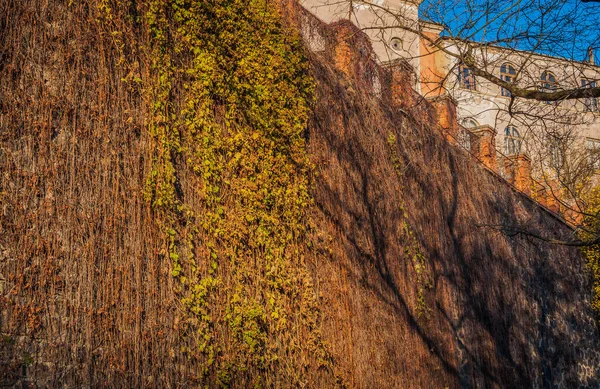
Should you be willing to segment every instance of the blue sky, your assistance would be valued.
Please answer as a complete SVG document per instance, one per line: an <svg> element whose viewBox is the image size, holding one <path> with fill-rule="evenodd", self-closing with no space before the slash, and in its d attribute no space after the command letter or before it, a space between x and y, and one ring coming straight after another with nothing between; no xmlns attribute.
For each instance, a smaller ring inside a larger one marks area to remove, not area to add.
<svg viewBox="0 0 600 389"><path fill-rule="evenodd" d="M578 0L425 0L421 6L421 17L450 26L452 36L480 41L490 42L523 50L534 50L539 53L581 60L585 58L588 47L593 46L598 60L600 55L600 3L582 3Z"/></svg>

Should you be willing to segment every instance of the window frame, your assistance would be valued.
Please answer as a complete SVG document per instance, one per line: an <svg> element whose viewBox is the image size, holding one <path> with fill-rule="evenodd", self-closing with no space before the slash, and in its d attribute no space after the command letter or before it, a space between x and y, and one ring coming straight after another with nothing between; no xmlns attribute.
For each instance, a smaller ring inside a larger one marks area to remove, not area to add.
<svg viewBox="0 0 600 389"><path fill-rule="evenodd" d="M459 64L458 69L458 79L460 87L467 90L476 91L478 90L477 84L477 80L474 73L472 69L469 68L463 64Z"/></svg>
<svg viewBox="0 0 600 389"><path fill-rule="evenodd" d="M545 92L555 92L559 86L556 75L552 71L548 70L544 70L540 76L541 85L540 83L540 91ZM544 101L544 103L549 105L552 104L558 105L559 101Z"/></svg>
<svg viewBox="0 0 600 389"><path fill-rule="evenodd" d="M585 140L585 147L589 154L589 161L591 165L594 169L596 171L600 170L600 139L593 138L587 137Z"/></svg>
<svg viewBox="0 0 600 389"><path fill-rule="evenodd" d="M555 139L551 139L549 147L550 157L549 163L551 167L557 171L560 171L563 167L565 158L564 157L564 150L560 146L560 142Z"/></svg>
<svg viewBox="0 0 600 389"><path fill-rule="evenodd" d="M480 127L480 125L475 119L469 118L467 118L462 121L463 127L468 128L466 129L471 129L475 128Z"/></svg>
<svg viewBox="0 0 600 389"><path fill-rule="evenodd" d="M512 84L516 83L516 71L514 66L508 62L504 62L500 67L500 79L504 81ZM506 89L501 86L501 96L507 97L511 97L513 95Z"/></svg>
<svg viewBox="0 0 600 389"><path fill-rule="evenodd" d="M465 127L460 126L457 136L457 143L463 147L465 149L470 152L471 152L471 132Z"/></svg>
<svg viewBox="0 0 600 389"><path fill-rule="evenodd" d="M520 133L517 128L513 125L508 124L505 128L504 133L504 153L508 156L518 155L521 154L522 143L523 139Z"/></svg>

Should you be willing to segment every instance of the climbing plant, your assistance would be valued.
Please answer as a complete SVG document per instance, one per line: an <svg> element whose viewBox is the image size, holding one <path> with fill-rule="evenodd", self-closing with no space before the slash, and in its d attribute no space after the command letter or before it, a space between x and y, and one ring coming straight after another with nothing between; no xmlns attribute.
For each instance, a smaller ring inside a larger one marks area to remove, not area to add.
<svg viewBox="0 0 600 389"><path fill-rule="evenodd" d="M152 140L151 168L147 177L145 195L164 234L165 253L172 265L172 274L178 281L184 335L194 339L192 345L184 348L185 353L199 362L199 380L217 382L221 386L304 386L318 373L331 375L332 362L319 333L319 313L312 280L306 269L306 257L310 255L307 211L312 204L308 176L311 169L303 138L313 94L313 84L298 36L283 25L275 4L262 0L223 0L219 1L151 0L145 9L144 23L149 35L149 74L145 91L149 111L147 128Z"/></svg>
<svg viewBox="0 0 600 389"><path fill-rule="evenodd" d="M420 244L408 220L408 215L406 211L406 206L402 200L399 207L402 218L402 233L404 240L404 250L405 258L409 260L412 265L416 275L417 297L415 304L416 306L417 317L427 316L430 310L427 306L425 297L426 291L433 286L427 274L427 261L421 250ZM404 174L404 165L397 150L398 142L394 135L390 134L387 140L388 150L393 166L395 172L399 182L403 182Z"/></svg>
<svg viewBox="0 0 600 389"><path fill-rule="evenodd" d="M582 240L587 241L596 237L600 232L600 221L597 216L600 215L600 186L592 190L587 198L587 207L584 214L580 236ZM593 288L592 306L596 313L598 319L600 320L600 245L582 246L582 251L587 261L587 266L592 276Z"/></svg>

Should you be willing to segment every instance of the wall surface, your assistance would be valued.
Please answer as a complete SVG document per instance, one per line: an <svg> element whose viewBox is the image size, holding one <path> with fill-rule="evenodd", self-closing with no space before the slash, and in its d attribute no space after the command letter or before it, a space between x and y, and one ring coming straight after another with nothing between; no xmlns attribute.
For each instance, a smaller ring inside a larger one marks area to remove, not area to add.
<svg viewBox="0 0 600 389"><path fill-rule="evenodd" d="M440 131L438 112L402 82L410 76L403 70L393 70L381 97L373 94L360 69L368 68L370 60L349 24L333 27L339 45L361 48L340 58L332 51L334 67L326 52L318 52L312 60L318 83L318 101L309 135L309 148L317 167L315 194L320 229L329 233L322 239L331 242L331 260L316 267L322 278L319 287L324 298L325 331L352 387L452 387L516 387L598 387L600 377L598 328L590 306L590 280L578 249L548 244L526 235L507 236L498 229L517 226L533 234L567 238L573 233L563 222L485 168L462 148L450 145ZM379 78L386 81L385 70Z"/></svg>
<svg viewBox="0 0 600 389"><path fill-rule="evenodd" d="M308 124L302 133L310 161L310 208L303 221L310 239L286 236L281 239L298 239L285 255L299 265L291 281L276 286L279 298L300 306L279 324L294 323L293 331L269 327L275 311L262 315L257 307L239 320L248 325L238 342L251 345L256 332L266 333L264 343L274 345L269 364L279 369L252 366L232 377L202 369L208 356L192 357L204 338L187 328L206 316L224 317L203 334L224 336L223 346L238 344L233 327L226 321L235 306L213 303L237 286L229 280L241 266L253 276L239 276L249 286L278 270L263 265L268 255L258 247L246 259L218 256L218 271L227 275L199 310L210 309L210 314L189 317L181 299L182 292L157 213L143 196L151 168L153 138L148 132L149 108L145 83L155 80L142 45L147 38L135 10L115 4L114 15L130 15L125 18L102 19L104 3L39 2L0 3L0 96L0 385L46 387L218 387L230 379L233 387L248 388L266 376L265 387L294 387L291 378L313 388L341 387L356 388L579 387L598 388L600 377L599 329L589 305L591 285L578 249L548 244L525 235L507 236L498 228L519 226L538 234L567 239L572 232L564 223L480 165L473 157L448 142L439 125L439 113L410 88L410 74L403 65L384 70L375 63L368 39L349 23L323 24L291 2L282 2L281 14L302 33L316 92ZM198 193L205 185L204 178L188 171L174 183L178 194L187 200L191 211L211 210ZM227 208L257 191L224 196L229 220L251 223ZM230 350L222 349L211 362L226 366L234 361ZM328 349L317 355L303 353L317 337ZM259 147L247 146L249 158L275 142L266 142ZM203 234L195 249L203 253L211 237ZM296 155L290 155L284 167L299 163ZM233 181L244 172L240 169L222 181ZM167 97L174 107L184 94ZM181 170L187 162L180 158L174 164ZM255 300L258 307L268 303L262 297ZM259 295L269 285L252 288ZM269 371L283 379L269 381ZM213 266L203 259L197 266ZM225 162L236 159L224 153ZM265 208L274 216L278 209Z"/></svg>

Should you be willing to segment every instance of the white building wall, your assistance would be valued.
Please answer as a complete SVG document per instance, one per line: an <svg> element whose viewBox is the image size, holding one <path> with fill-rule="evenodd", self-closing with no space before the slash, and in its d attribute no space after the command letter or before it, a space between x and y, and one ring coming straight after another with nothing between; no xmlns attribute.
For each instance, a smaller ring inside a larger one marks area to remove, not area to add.
<svg viewBox="0 0 600 389"><path fill-rule="evenodd" d="M480 125L487 125L497 130L496 147L501 153L505 153L504 130L509 124L517 128L523 138L522 151L534 158L544 146L545 133L573 132L583 143L586 138L600 139L600 121L597 113L586 112L581 101L567 101L556 104L518 100L510 106L510 97L502 96L500 87L483 79L476 78L477 91L463 89L457 77L457 59L445 53L443 60L447 77L444 88L456 101L459 120L473 119ZM421 28L418 17L418 7L422 0L301 0L302 5L324 22L329 23L344 19L350 19L370 37L378 61L382 63L399 59L407 60L413 67L418 76L421 71L421 51L419 35L414 32ZM520 86L538 88L541 84L540 76L546 69L556 76L559 87L568 88L580 87L582 78L600 80L600 67L562 59L501 48L483 46L474 52L481 68L499 76L502 63L510 63L517 71L517 81ZM449 51L457 54L464 42L448 40L444 43ZM415 87L420 91L419 82Z"/></svg>
<svg viewBox="0 0 600 389"><path fill-rule="evenodd" d="M457 101L457 114L460 120L474 119L479 125L488 125L497 130L496 142L497 150L506 154L504 130L509 125L516 127L523 138L522 152L529 154L538 170L548 163L549 152L548 145L552 139L569 136L579 141L570 142L571 147L583 147L587 138L600 140L600 117L598 112L588 112L582 100L568 100L548 103L532 100L517 99L511 102L510 97L502 96L500 87L484 79L476 78L476 90L465 89L458 79L458 64L456 58L449 57L447 86L448 93ZM549 71L555 76L558 89L571 89L581 87L581 79L596 80L600 79L600 68L586 63L569 61L564 59L494 47L482 49L475 54L480 67L499 77L502 64L511 64L516 70L517 85L523 87L541 89L544 82L541 77L544 72ZM458 52L461 44L449 41L448 48L451 52Z"/></svg>
<svg viewBox="0 0 600 389"><path fill-rule="evenodd" d="M419 56L420 52L418 35L412 31L418 31L419 27L418 16L418 7L421 0L371 0L367 1L349 0L301 0L302 5L324 22L329 23L344 19L350 19L370 37L374 51L379 62L383 63L399 59L407 59L414 69L419 69L420 65Z"/></svg>

